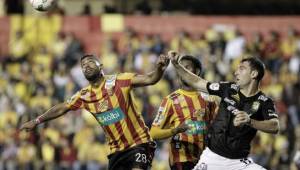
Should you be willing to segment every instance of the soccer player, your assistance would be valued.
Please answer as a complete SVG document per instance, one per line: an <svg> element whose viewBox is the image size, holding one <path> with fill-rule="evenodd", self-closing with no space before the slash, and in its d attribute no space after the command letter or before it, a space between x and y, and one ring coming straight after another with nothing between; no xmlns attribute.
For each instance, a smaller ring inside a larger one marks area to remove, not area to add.
<svg viewBox="0 0 300 170"><path fill-rule="evenodd" d="M210 96L206 94L197 91L186 83L179 77L181 88L175 91L163 99L151 128L150 133L153 138L159 140L171 137L169 149L169 161L171 170L191 170L197 163L204 148L204 138L207 132L207 128L212 120L215 108L215 104ZM200 77L201 72L201 62L196 58L189 55L184 55L181 59L181 64L187 69ZM209 99L212 102L208 102Z"/></svg>
<svg viewBox="0 0 300 170"><path fill-rule="evenodd" d="M123 73L109 76L103 75L102 70L103 66L95 55L84 55L81 59L81 64L82 70L86 78L89 82L88 86L80 90L67 101L56 105L35 119L28 122L22 125L20 129L31 130L39 124L56 118L65 114L70 110L85 109L91 113L103 128L110 146L109 165L110 170L132 169L137 170L147 170L151 165L155 149L155 145L152 138L150 136L149 131L145 124L141 114L136 108L135 101L131 92L132 88L137 87L152 85L159 81L169 63L168 56L160 55L154 71L146 75L137 75L133 73Z"/></svg>
<svg viewBox="0 0 300 170"><path fill-rule="evenodd" d="M250 143L258 130L268 133L276 134L279 130L279 126L278 117L274 107L273 101L260 91L259 86L260 82L264 75L264 65L259 59L252 57L242 59L235 73L235 82L227 82L211 83L194 74L188 70L181 64L180 57L176 52L169 52L168 54L179 75L183 78L183 80L194 88L210 94L220 96L221 100L218 112L212 124L208 130L207 147L203 152L198 163L194 168L194 170L221 170L219 169L234 170L249 169L253 170L264 169L264 168L254 163L251 159L247 158L250 151Z"/></svg>

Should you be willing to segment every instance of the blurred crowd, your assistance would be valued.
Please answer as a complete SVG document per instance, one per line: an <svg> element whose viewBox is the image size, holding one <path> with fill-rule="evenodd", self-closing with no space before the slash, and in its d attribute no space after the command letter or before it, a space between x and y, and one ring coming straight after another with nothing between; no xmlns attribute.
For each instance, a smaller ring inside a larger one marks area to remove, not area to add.
<svg viewBox="0 0 300 170"><path fill-rule="evenodd" d="M11 170L15 169L26 170L36 169L87 170L106 169L108 161L106 157L108 150L103 132L92 116L84 111L71 112L60 118L41 125L32 132L18 131L20 124L33 118L47 110L53 105L66 100L87 83L81 71L79 59L85 52L82 42L72 33L58 33L51 44L43 45L36 45L26 42L23 31L17 31L9 46L10 50L9 55L1 56L0 75L0 169ZM300 50L300 34L292 28L283 37L279 32L271 31L267 36L259 33L246 37L241 31L234 29L219 30L212 27L199 34L180 31L168 41L162 40L161 35L154 35L142 34L127 28L121 35L115 38L108 37L99 46L101 62L104 64L105 74L128 72L146 73L152 70L158 55L165 53L170 49L196 56L201 60L204 68L202 76L211 81L229 81L234 79L233 72L242 56L258 56L267 65L267 71L262 84L262 90L275 100L281 128L279 135L259 133L253 141L251 156L255 162L268 169L279 170L297 169L296 164L299 160L294 157L295 153L300 151ZM141 110L147 125L150 127L162 98L178 88L176 73L170 64L161 82L153 86L134 89L140 111ZM153 164L153 170L163 170L168 169L168 151L167 140L158 142L158 147Z"/></svg>

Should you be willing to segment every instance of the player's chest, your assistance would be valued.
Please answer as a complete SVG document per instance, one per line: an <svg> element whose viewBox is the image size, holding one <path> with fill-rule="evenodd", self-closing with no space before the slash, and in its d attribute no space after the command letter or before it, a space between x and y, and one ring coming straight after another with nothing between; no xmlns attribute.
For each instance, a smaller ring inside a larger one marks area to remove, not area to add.
<svg viewBox="0 0 300 170"><path fill-rule="evenodd" d="M204 117L207 109L205 103L199 101L198 97L192 97L194 98L188 97L190 98L181 96L179 97L173 101L173 110L175 111L174 118L174 119L183 120L193 120L198 121L203 120Z"/></svg>
<svg viewBox="0 0 300 170"><path fill-rule="evenodd" d="M261 101L254 97L248 98L242 95L241 93L237 92L235 93L228 93L222 100L223 109L230 112L234 111L236 109L240 110L245 111L250 114L254 114L258 112L260 109L262 105Z"/></svg>

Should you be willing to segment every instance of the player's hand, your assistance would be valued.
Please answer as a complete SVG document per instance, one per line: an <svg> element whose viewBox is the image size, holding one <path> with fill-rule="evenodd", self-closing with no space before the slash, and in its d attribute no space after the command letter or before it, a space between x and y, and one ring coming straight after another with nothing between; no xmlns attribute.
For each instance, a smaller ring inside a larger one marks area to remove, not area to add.
<svg viewBox="0 0 300 170"><path fill-rule="evenodd" d="M247 124L249 124L251 119L250 118L250 117L246 112L242 111L236 111L234 112L235 118L234 116L233 122L234 126L239 126Z"/></svg>
<svg viewBox="0 0 300 170"><path fill-rule="evenodd" d="M20 130L24 130L29 131L33 130L37 125L38 124L34 121L36 120L32 120L30 121L29 121L21 125Z"/></svg>
<svg viewBox="0 0 300 170"><path fill-rule="evenodd" d="M181 124L174 129L173 130L173 134L176 134L184 132L190 129L190 128L187 124L183 123Z"/></svg>
<svg viewBox="0 0 300 170"><path fill-rule="evenodd" d="M169 57L162 54L161 54L158 59L157 64L157 65L163 69L164 71L166 69L169 64L170 60Z"/></svg>
<svg viewBox="0 0 300 170"><path fill-rule="evenodd" d="M180 56L176 51L172 51L172 50L168 52L168 57L170 58L173 65L178 65L180 60Z"/></svg>

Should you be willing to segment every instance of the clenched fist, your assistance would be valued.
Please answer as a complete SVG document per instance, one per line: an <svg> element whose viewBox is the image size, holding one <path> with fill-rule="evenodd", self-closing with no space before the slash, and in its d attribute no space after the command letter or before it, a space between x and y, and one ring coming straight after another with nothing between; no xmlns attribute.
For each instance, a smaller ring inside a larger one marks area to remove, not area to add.
<svg viewBox="0 0 300 170"><path fill-rule="evenodd" d="M250 117L246 112L237 110L238 111L234 112L235 118L234 116L233 122L234 126L240 126L245 124L249 124L251 120Z"/></svg>
<svg viewBox="0 0 300 170"><path fill-rule="evenodd" d="M180 60L180 56L179 53L175 52L177 51L172 51L172 50L168 52L168 57L170 58L173 65L178 65Z"/></svg>
<svg viewBox="0 0 300 170"><path fill-rule="evenodd" d="M157 64L157 65L163 69L164 71L166 69L169 64L170 60L171 59L167 58L169 57L161 54L158 59Z"/></svg>

